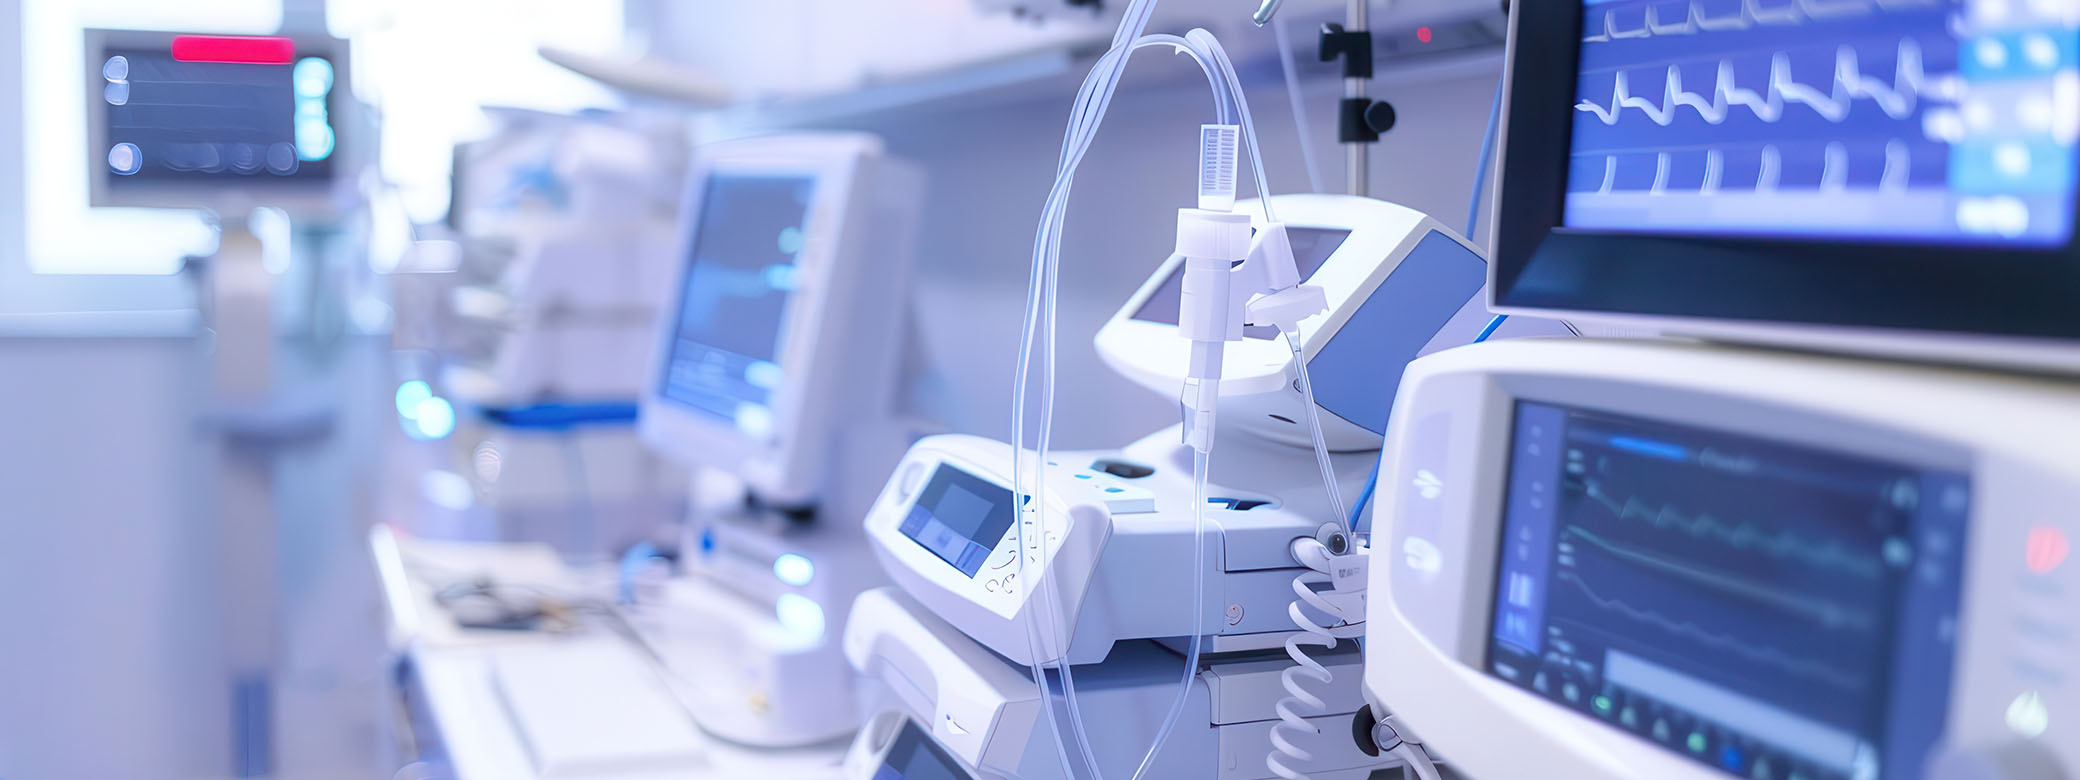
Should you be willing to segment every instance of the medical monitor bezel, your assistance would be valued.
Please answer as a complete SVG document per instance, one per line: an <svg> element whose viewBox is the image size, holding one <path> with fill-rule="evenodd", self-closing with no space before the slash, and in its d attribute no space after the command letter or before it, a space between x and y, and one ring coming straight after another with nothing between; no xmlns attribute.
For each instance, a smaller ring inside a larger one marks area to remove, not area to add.
<svg viewBox="0 0 2080 780"><path fill-rule="evenodd" d="M874 256L864 213L869 207L862 186L882 146L870 137L846 134L772 137L722 142L697 151L686 180L668 302L658 317L650 365L640 397L639 429L646 443L686 463L733 473L763 501L788 507L812 504L824 489L843 395L857 390L845 378L855 363L839 337L856 310L873 302L857 300L874 286L854 283L863 273L888 273L854 267ZM774 361L783 375L770 397L771 436L763 441L712 415L664 395L663 388L673 355L680 312L711 178L719 175L800 177L814 180L811 202L805 209L803 247L797 257L795 284L780 322L781 337Z"/></svg>
<svg viewBox="0 0 2080 780"><path fill-rule="evenodd" d="M1483 757L1468 768L1501 775L1538 768L1569 776L1676 778L1726 776L1495 677L1486 668L1493 623L1515 404L1522 400L1753 434L1782 442L1892 462L1907 467L1968 475L1973 522L1966 526L1946 729L1935 744L1980 744L2009 733L2000 713L2035 680L2017 658L2050 657L2044 640L2016 636L2008 616L2025 599L2041 609L2047 585L2015 572L2031 528L2071 524L2020 511L2024 507L2069 503L2078 483L2060 442L2020 436L2017 415L2071 418L2070 387L1977 373L1757 351L1585 341L1487 344L1432 356L1412 365L1396 413L1375 504L1376 548L1392 552L1374 571L1373 589L1389 596L1370 601L1369 650L1398 660L1367 669L1367 693L1377 701L1414 702L1396 711L1443 749L1501 739L1522 744L1520 755ZM2069 567L2047 575L2069 581L2080 572Z"/></svg>
<svg viewBox="0 0 2080 780"><path fill-rule="evenodd" d="M1562 226L1584 5L1583 1L1513 4L1490 270L1490 306L1499 311L1668 330L1731 340L2080 370L2080 317L2072 316L2071 301L2080 297L2080 214L2073 235L2062 246L2031 248L1995 245L1730 237L1602 231Z"/></svg>
<svg viewBox="0 0 2080 780"><path fill-rule="evenodd" d="M118 175L108 171L107 150L110 129L102 94L103 66L108 49L169 50L177 37L208 34L176 31L87 28L83 32L83 98L85 102L86 153L85 157L89 202L91 207L202 208L238 218L255 207L281 208L293 214L332 214L353 190L363 163L355 132L359 118L353 96L351 46L346 41L315 33L280 33L268 35L238 35L229 37L287 38L292 41L297 57L320 57L333 67L333 85L325 100L335 143L329 175L320 179L290 177L256 186L241 186L239 180L152 183L129 182L117 187Z"/></svg>

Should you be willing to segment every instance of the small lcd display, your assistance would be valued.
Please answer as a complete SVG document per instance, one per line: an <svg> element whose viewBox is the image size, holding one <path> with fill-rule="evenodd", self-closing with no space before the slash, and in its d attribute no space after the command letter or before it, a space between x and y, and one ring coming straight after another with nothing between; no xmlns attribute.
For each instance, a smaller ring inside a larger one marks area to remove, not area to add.
<svg viewBox="0 0 2080 780"><path fill-rule="evenodd" d="M913 722L907 720L892 744L881 766L877 768L872 780L972 780L972 775L963 769Z"/></svg>
<svg viewBox="0 0 2080 780"><path fill-rule="evenodd" d="M1772 780L1903 780L1921 777L1927 750L1940 736L1948 700L1971 493L1966 476L1791 444L1620 415L1521 401L1516 408L1487 672L1581 714L1738 777Z"/></svg>
<svg viewBox="0 0 2080 780"><path fill-rule="evenodd" d="M330 58L296 54L286 38L216 39L181 36L176 45L188 40L273 43L277 56L263 61L207 61L208 47L179 60L169 48L112 48L100 53L88 100L103 113L107 135L101 148L90 150L93 165L105 172L109 187L117 189L148 185L214 182L256 187L331 179L338 140L332 115L337 74Z"/></svg>
<svg viewBox="0 0 2080 780"><path fill-rule="evenodd" d="M753 440L769 441L773 434L772 396L784 378L780 354L791 296L797 285L797 260L806 242L805 225L816 182L808 176L754 176L717 173L708 178L695 221L671 344L660 390L662 397L730 423Z"/></svg>
<svg viewBox="0 0 2080 780"><path fill-rule="evenodd" d="M1344 243L1352 231L1323 228L1288 227L1287 231L1299 275L1303 280L1312 276ZM1179 322L1184 269L1181 265L1167 277L1132 316L1134 320L1174 325ZM1275 340L1278 335L1277 328L1266 326L1244 326L1244 336L1264 340Z"/></svg>
<svg viewBox="0 0 2080 780"><path fill-rule="evenodd" d="M1014 518L1012 491L948 464L940 464L924 487L899 526L901 532L972 579L1011 526Z"/></svg>

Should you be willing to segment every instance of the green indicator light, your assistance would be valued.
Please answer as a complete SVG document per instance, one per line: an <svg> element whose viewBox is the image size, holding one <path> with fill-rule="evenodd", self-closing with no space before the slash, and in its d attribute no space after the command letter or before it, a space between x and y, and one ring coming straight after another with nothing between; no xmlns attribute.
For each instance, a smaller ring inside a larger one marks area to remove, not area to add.
<svg viewBox="0 0 2080 780"><path fill-rule="evenodd" d="M1610 714L1613 704L1612 699L1606 695L1598 695L1593 700L1593 706L1598 713L1606 716Z"/></svg>
<svg viewBox="0 0 2080 780"><path fill-rule="evenodd" d="M1692 752L1699 753L1703 753L1706 749L1707 745L1706 738L1701 732L1692 732L1688 737L1687 742L1687 746Z"/></svg>

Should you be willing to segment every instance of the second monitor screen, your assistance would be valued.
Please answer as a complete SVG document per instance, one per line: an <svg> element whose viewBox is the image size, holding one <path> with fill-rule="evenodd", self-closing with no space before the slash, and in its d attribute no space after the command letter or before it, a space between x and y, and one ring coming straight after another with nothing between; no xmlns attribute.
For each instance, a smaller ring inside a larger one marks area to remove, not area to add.
<svg viewBox="0 0 2080 780"><path fill-rule="evenodd" d="M784 377L782 347L785 342L789 301L797 284L797 261L806 241L806 223L816 183L812 177L715 174L707 181L689 248L661 396L728 422L753 439L770 440L773 430L771 398Z"/></svg>

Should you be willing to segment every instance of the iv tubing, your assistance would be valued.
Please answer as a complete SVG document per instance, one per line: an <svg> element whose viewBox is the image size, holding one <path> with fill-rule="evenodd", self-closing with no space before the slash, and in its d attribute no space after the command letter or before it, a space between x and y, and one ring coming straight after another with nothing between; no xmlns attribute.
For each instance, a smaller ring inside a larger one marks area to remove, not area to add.
<svg viewBox="0 0 2080 780"><path fill-rule="evenodd" d="M1018 544L1024 548L1026 527L1035 517L1044 518L1047 458L1052 426L1057 291L1058 287L1060 237L1073 175L1109 105L1129 51L1122 43L1144 41L1139 35L1153 10L1154 0L1138 0L1129 7L1113 49L1100 61L1080 91L1064 143L1062 161L1036 236L1034 264L1019 357L1014 402L1014 452L1023 453L1025 407L1035 330L1043 331L1043 393L1034 490L1026 490L1021 457L1014 455L1013 486L1028 497L1022 505ZM1186 39L1201 45L1218 65L1240 109L1242 130L1249 138L1261 203L1268 219L1272 216L1268 185L1250 116L1233 69L1217 42L1201 30ZM1136 777L1144 774L1182 709L1194 677L1201 636L1194 635L1183 689ZM1028 640L1035 680L1045 700L1052 700L1041 656L1037 626L1029 625ZM1073 675L1063 657L1056 663L1076 733L1083 732L1073 693ZM1049 615L1047 626L1060 626L1059 607L1052 592L1037 600ZM1049 725L1065 767L1069 765L1060 728L1049 707ZM1089 775L1099 776L1087 739L1077 740ZM1195 549L1203 550L1203 505L1196 508ZM1195 575L1196 600L1203 601L1203 569ZM1039 564L1043 573L1051 553L1042 545ZM1148 43L1176 46L1166 36ZM1194 481L1205 480L1202 461L1198 472ZM1204 617L1195 603L1195 624ZM1028 561L1019 557L1021 571ZM1039 610L1028 614L1038 620ZM1045 534L1043 526L1031 530ZM1225 102L1216 96L1217 108Z"/></svg>

